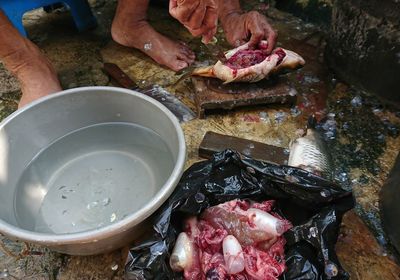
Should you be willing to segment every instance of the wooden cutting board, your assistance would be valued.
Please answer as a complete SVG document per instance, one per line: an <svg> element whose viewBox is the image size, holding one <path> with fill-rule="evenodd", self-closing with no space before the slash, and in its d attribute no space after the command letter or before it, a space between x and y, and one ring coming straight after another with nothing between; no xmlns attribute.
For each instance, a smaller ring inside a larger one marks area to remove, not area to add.
<svg viewBox="0 0 400 280"><path fill-rule="evenodd" d="M267 104L294 104L296 100L295 91L288 85L284 82L278 79L263 80L256 83L232 83L225 85L218 79L198 77L192 77L192 81L195 89L195 100L199 119L200 118L205 118L206 114L218 110L230 110L237 107Z"/></svg>

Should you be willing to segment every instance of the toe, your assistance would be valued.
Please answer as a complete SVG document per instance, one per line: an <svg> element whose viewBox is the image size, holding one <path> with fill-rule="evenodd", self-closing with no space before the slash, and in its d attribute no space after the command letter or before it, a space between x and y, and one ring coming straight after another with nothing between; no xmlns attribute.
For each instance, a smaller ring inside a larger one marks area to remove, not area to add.
<svg viewBox="0 0 400 280"><path fill-rule="evenodd" d="M189 49L180 49L180 53L184 54L188 59L193 60L195 59L195 53Z"/></svg>
<svg viewBox="0 0 400 280"><path fill-rule="evenodd" d="M183 60L177 59L177 60L173 62L170 66L171 69L175 71L178 71L183 69L189 66L189 64Z"/></svg>
<svg viewBox="0 0 400 280"><path fill-rule="evenodd" d="M176 53L178 54L176 55L178 59L184 61L189 64L193 63L194 59L194 58L187 54L183 52L178 52L180 53Z"/></svg>
<svg viewBox="0 0 400 280"><path fill-rule="evenodd" d="M182 42L179 43L179 48L183 51L189 55L194 55L194 52L188 47L186 43Z"/></svg>

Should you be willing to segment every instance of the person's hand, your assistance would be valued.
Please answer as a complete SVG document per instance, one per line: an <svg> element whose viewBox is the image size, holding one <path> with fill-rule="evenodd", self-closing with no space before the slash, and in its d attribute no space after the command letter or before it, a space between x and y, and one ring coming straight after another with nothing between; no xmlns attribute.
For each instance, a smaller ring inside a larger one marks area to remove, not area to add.
<svg viewBox="0 0 400 280"><path fill-rule="evenodd" d="M268 47L266 50L267 54L271 52L276 44L277 34L268 22L265 16L255 11L252 11L244 14L238 13L233 13L228 15L223 19L221 21L226 37L227 41L232 45L236 47L242 45L247 42L249 42L250 47L256 46L261 40L266 39L268 42Z"/></svg>
<svg viewBox="0 0 400 280"><path fill-rule="evenodd" d="M170 0L169 5L169 10L170 14L185 26L194 37L203 36L203 43L207 43L212 39L215 34L217 30L218 14L218 9L217 0Z"/></svg>

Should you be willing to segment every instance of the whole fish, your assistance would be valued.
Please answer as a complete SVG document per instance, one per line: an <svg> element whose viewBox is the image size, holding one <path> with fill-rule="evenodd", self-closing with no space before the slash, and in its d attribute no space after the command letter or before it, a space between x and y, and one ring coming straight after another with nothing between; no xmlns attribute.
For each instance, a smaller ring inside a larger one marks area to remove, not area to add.
<svg viewBox="0 0 400 280"><path fill-rule="evenodd" d="M279 72L284 69L296 69L302 67L305 63L304 59L295 52L281 48L276 48L271 54L267 55L264 50L268 48L268 42L264 40L259 43L256 49L249 48L249 44L247 43L225 53L225 60L223 61L219 60L216 64L211 66L198 68L193 71L191 75L199 76L217 78L223 81L225 84L233 82L256 82L268 78L270 74Z"/></svg>
<svg viewBox="0 0 400 280"><path fill-rule="evenodd" d="M322 137L319 132L315 130L316 120L314 116L309 118L308 123L306 135L295 140L290 144L290 151L288 163L289 166L297 167L305 170L311 173L330 179L332 178L333 167L332 162L331 156Z"/></svg>

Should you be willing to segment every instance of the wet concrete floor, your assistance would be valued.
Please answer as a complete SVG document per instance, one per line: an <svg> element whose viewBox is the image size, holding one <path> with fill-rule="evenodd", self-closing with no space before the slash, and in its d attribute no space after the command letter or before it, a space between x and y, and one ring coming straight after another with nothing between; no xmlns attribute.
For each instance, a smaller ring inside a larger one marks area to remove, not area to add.
<svg viewBox="0 0 400 280"><path fill-rule="evenodd" d="M279 31L279 45L297 52L304 57L307 63L305 67L282 78L282 82L286 83L298 93L297 105L289 106L276 105L244 108L212 115L203 120L197 119L183 124L188 150L187 167L199 160L197 150L202 138L208 130L287 148L290 142L304 131L307 117L314 113L321 121L320 131L329 143L335 163L335 179L345 187L353 190L357 203L356 209L345 216L337 250L342 263L353 279L400 279L400 269L387 247L385 238L380 227L378 194L394 162L400 147L398 128L400 124L399 112L380 103L377 99L338 81L325 65L323 58L324 34L314 26L282 12L272 9L267 10L265 5L257 1L248 1L245 9L256 9L266 12L272 24ZM36 11L25 16L25 22L30 38L40 46L55 66L64 89L82 86L111 85L109 79L101 70L102 62L112 62L117 64L141 85L157 83L167 88L195 111L194 90L189 78L175 84L179 77L172 72L161 67L138 51L123 47L112 42L109 32L116 1L92 1L93 9L100 23L98 29L80 34L76 32L68 13L57 13L47 14L41 11ZM69 257L34 246L29 247L1 236L3 245L0 251L0 273L7 268L9 274L18 279L121 279L123 274L125 250L94 257ZM153 7L150 12L150 21L159 31L173 38L185 41L195 50L199 61L212 61L198 39L194 39L176 22L172 20L165 9ZM18 82L0 65L0 118L4 118L15 110L20 94ZM217 36L221 45L228 47L220 30Z"/></svg>

